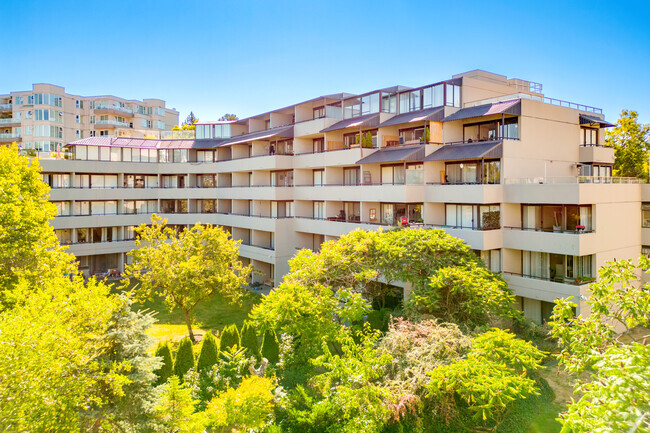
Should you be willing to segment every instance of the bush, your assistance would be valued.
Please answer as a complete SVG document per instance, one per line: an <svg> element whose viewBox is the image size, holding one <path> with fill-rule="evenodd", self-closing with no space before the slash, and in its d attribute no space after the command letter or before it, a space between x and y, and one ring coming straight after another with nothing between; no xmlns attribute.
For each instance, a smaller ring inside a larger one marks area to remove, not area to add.
<svg viewBox="0 0 650 433"><path fill-rule="evenodd" d="M233 346L241 347L240 335L236 325L232 324L223 329L220 340L220 348L222 351L227 349Z"/></svg>
<svg viewBox="0 0 650 433"><path fill-rule="evenodd" d="M162 358L162 363L161 367L153 372L158 377L155 383L157 385L161 385L167 382L168 378L173 375L173 362L171 350L168 343L164 342L165 343L159 343L157 347L155 352L155 356Z"/></svg>
<svg viewBox="0 0 650 433"><path fill-rule="evenodd" d="M178 350L176 355L176 359L174 365L174 373L181 381L185 374L189 370L195 366L195 361L193 351L192 343L189 338L186 337L180 342Z"/></svg>
<svg viewBox="0 0 650 433"><path fill-rule="evenodd" d="M198 358L197 365L197 369L199 372L204 371L209 371L213 365L215 365L217 362L219 350L218 343L212 333L209 330L205 335L202 341L202 345L200 353Z"/></svg>
<svg viewBox="0 0 650 433"><path fill-rule="evenodd" d="M279 359L279 343L276 334L271 330L267 330L264 334L263 338L262 349L262 357L267 359L271 363L277 363Z"/></svg>
<svg viewBox="0 0 650 433"><path fill-rule="evenodd" d="M257 334L255 327L248 321L244 323L241 332L241 344L243 348L247 349L247 356L253 356L256 358L260 358L260 347Z"/></svg>
<svg viewBox="0 0 650 433"><path fill-rule="evenodd" d="M244 379L238 389L230 388L211 400L206 411L207 416L213 427L222 431L248 431L252 429L260 429L273 419L274 397L272 392L275 387L272 379L252 376Z"/></svg>

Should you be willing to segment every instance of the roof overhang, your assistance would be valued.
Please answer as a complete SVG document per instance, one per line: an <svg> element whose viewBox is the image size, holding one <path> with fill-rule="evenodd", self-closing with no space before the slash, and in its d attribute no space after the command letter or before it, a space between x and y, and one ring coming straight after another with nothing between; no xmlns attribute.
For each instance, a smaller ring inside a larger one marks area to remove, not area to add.
<svg viewBox="0 0 650 433"><path fill-rule="evenodd" d="M409 146L390 148L382 148L356 162L356 164L386 163L389 162L418 161L423 161L425 154L425 145L417 145L415 146Z"/></svg>
<svg viewBox="0 0 650 433"><path fill-rule="evenodd" d="M294 130L292 125L288 127L283 127L251 133L226 139L221 142L218 146L227 146L255 141L267 141L271 138L294 138Z"/></svg>
<svg viewBox="0 0 650 433"><path fill-rule="evenodd" d="M606 121L595 116L580 114L579 121L580 125L585 125L596 126L596 125L600 128L614 127L615 125Z"/></svg>
<svg viewBox="0 0 650 433"><path fill-rule="evenodd" d="M380 123L380 113L372 113L366 115L340 121L320 131L321 133L344 129L352 127L356 127L363 128L363 127L370 128L378 127Z"/></svg>
<svg viewBox="0 0 650 433"><path fill-rule="evenodd" d="M521 115L521 99L515 99L513 100L493 103L472 107L464 108L448 116L441 121L445 122L466 119L470 118L487 116L497 114L502 114Z"/></svg>
<svg viewBox="0 0 650 433"><path fill-rule="evenodd" d="M446 145L427 156L423 161L443 161L466 160L472 160L490 158L501 158L503 153L502 148L502 141L493 141L476 144L450 145Z"/></svg>
<svg viewBox="0 0 650 433"><path fill-rule="evenodd" d="M398 115L389 119L386 121L379 124L379 127L391 126L401 124L406 124L415 122L434 121L442 121L444 117L444 107L434 107L428 109L415 111Z"/></svg>

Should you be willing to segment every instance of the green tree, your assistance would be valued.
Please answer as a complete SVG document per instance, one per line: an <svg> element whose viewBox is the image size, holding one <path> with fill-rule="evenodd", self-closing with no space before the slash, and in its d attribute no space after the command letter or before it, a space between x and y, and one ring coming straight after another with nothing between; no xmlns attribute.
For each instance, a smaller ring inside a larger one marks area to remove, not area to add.
<svg viewBox="0 0 650 433"><path fill-rule="evenodd" d="M192 329L192 322L195 307L216 292L233 301L238 301L244 290L242 286L246 283L251 270L250 266L244 266L239 259L238 248L240 241L234 241L229 234L220 227L196 224L190 229L179 233L173 228L167 226L166 221L154 214L150 226L142 225L136 229L139 238L135 241L136 248L128 253L132 258L132 263L126 266L125 276L137 278L142 283L135 289L138 299L144 300L156 295L163 296L170 310L177 306L183 311L190 340L195 341Z"/></svg>
<svg viewBox="0 0 650 433"><path fill-rule="evenodd" d="M119 306L117 298L109 294L109 289L106 285L90 280L86 285L80 276L72 280L59 276L44 281L42 286L12 308L0 313L0 431L61 431L76 432L81 430L80 413L86 410L88 402L102 402L101 394L97 396L97 386L104 381L104 374L96 360L103 354L105 336L112 316ZM114 388L119 389L124 383L123 378L115 376Z"/></svg>
<svg viewBox="0 0 650 433"><path fill-rule="evenodd" d="M262 357L267 359L271 363L275 363L278 361L279 353L279 343L276 334L272 330L268 329L264 332L263 338L262 349Z"/></svg>
<svg viewBox="0 0 650 433"><path fill-rule="evenodd" d="M494 431L502 424L509 409L514 401L532 395L540 395L535 381L527 376L527 372L539 369L545 354L530 343L516 338L508 332L496 328L474 338L471 350L465 358L451 364L439 366L429 373L431 379L428 385L429 395L435 401L438 413L442 415L446 422L455 424L467 430L480 431ZM475 424L471 425L467 424L462 412L469 412ZM459 400L468 404L458 404Z"/></svg>
<svg viewBox="0 0 650 433"><path fill-rule="evenodd" d="M171 349L168 342L165 341L164 343L159 343L157 347L155 352L155 356L161 358L161 365L158 369L153 372L157 377L156 385L161 385L167 382L168 378L173 375L173 361Z"/></svg>
<svg viewBox="0 0 650 433"><path fill-rule="evenodd" d="M238 116L234 114L232 114L226 113L217 120L220 121L230 121L239 120Z"/></svg>
<svg viewBox="0 0 650 433"><path fill-rule="evenodd" d="M27 294L21 292L37 290L43 287L47 280L65 273L71 274L77 271L73 256L65 253L48 221L56 216L56 207L48 201L50 188L41 180L41 168L36 158L31 159L21 156L16 146L0 146L0 309L13 306L18 300L24 300Z"/></svg>
<svg viewBox="0 0 650 433"><path fill-rule="evenodd" d="M236 324L232 324L225 327L222 331L220 337L220 346L222 350L235 346L240 349L241 345L241 340L239 331Z"/></svg>
<svg viewBox="0 0 650 433"><path fill-rule="evenodd" d="M201 372L210 370L212 366L216 364L218 359L219 349L218 343L214 336L209 330L204 336L202 342L201 350L199 356L197 364L197 371Z"/></svg>
<svg viewBox="0 0 650 433"><path fill-rule="evenodd" d="M621 431L650 432L650 360L648 346L636 340L633 333L627 333L625 338L620 338L619 331L650 326L650 284L643 284L639 277L650 268L650 259L642 255L636 264L633 260L622 260L611 262L599 270L599 279L589 287L590 295L586 303L591 313L588 317L574 315L573 310L577 305L567 300L557 300L551 323L553 336L557 339L562 350L558 356L561 364L570 372L577 373L588 371L592 373L592 380L578 383L575 390L581 398L568 405L567 411L560 416L564 432Z"/></svg>
<svg viewBox="0 0 650 433"><path fill-rule="evenodd" d="M191 390L182 384L177 376L171 376L166 384L161 387L158 403L155 409L158 418L165 427L164 433L175 433L179 432L188 433L203 433L205 430L206 420L203 412L195 413L195 408L198 402L193 399Z"/></svg>
<svg viewBox="0 0 650 433"><path fill-rule="evenodd" d="M616 127L610 129L605 132L605 145L615 149L614 175L630 177L648 178L648 159L650 147L650 125L643 125L638 123L638 113L634 111L622 110L620 119L617 122Z"/></svg>
<svg viewBox="0 0 650 433"><path fill-rule="evenodd" d="M153 386L156 379L154 371L162 365L160 359L147 353L154 339L145 332L155 321L152 313L134 312L131 308L133 301L129 296L121 295L121 307L115 311L109 321L109 325L103 337L103 352L96 360L102 373L103 373L94 393L98 398L98 403L83 413L88 431L100 431L116 429L122 431L142 431L153 428L154 413L153 408L156 399Z"/></svg>
<svg viewBox="0 0 650 433"><path fill-rule="evenodd" d="M243 348L247 349L247 354L254 357L259 359L261 355L260 350L258 338L257 334L256 329L253 324L248 321L246 321L242 327L241 334L241 344Z"/></svg>
<svg viewBox="0 0 650 433"><path fill-rule="evenodd" d="M182 382L184 374L191 369L195 367L195 362L193 350L192 343L188 338L183 338L180 342L176 355L174 365L174 374L179 377Z"/></svg>
<svg viewBox="0 0 650 433"><path fill-rule="evenodd" d="M273 392L275 386L272 379L253 375L244 379L238 389L230 388L211 400L206 410L206 414L215 432L234 432L255 430L260 429L273 420L274 397Z"/></svg>

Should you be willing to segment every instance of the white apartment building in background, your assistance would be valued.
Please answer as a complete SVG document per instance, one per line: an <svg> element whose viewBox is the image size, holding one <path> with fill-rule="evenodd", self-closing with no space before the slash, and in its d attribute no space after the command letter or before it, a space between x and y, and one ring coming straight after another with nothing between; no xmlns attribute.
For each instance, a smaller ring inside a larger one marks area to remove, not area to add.
<svg viewBox="0 0 650 433"><path fill-rule="evenodd" d="M545 97L539 84L477 70L417 88L397 86L354 95L344 93L324 96L233 122L202 122L197 125L195 139L168 140L97 136L74 140L67 145L71 159L42 159L44 178L52 186L51 199L60 211L52 223L61 242L68 245L88 275L123 268L127 252L134 247L134 227L149 222L153 212L182 228L197 222L221 225L241 242L240 257L263 273L255 279L277 284L288 271L287 261L301 248L319 249L320 244L358 228L373 230L401 225L440 228L468 243L493 271L501 273L517 297L518 304L528 317L540 323L548 318L556 297L573 297L584 314L588 282L608 260L636 257L650 242L650 208L650 188L635 179L612 177L613 149L604 147L604 128L609 127L600 109Z"/></svg>
<svg viewBox="0 0 650 433"><path fill-rule="evenodd" d="M53 152L70 142L92 136L139 137L161 138L162 131L170 131L179 121L179 112L165 107L165 101L159 99L129 100L113 96L94 96L88 97L68 94L63 87L47 84L34 84L30 91L17 91L6 94L0 94L0 144L17 142L22 149L32 149L42 152Z"/></svg>

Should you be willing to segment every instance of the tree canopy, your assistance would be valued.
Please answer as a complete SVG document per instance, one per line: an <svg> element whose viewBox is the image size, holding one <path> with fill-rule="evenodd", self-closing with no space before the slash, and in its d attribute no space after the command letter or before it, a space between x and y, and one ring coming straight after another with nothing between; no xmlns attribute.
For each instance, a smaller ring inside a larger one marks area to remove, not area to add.
<svg viewBox="0 0 650 433"><path fill-rule="evenodd" d="M650 148L650 125L643 125L638 122L638 113L634 111L622 110L620 119L617 122L616 127L610 129L606 131L606 145L615 149L615 153L614 174L618 176L635 177L646 179L648 178L648 159Z"/></svg>
<svg viewBox="0 0 650 433"><path fill-rule="evenodd" d="M217 120L220 121L230 121L239 120L238 116L234 114L232 114L226 113Z"/></svg>
<svg viewBox="0 0 650 433"><path fill-rule="evenodd" d="M135 249L129 253L133 262L125 267L125 276L137 279L141 283L135 289L137 297L142 300L157 296L163 296L170 310L176 307L183 311L190 340L195 341L192 326L194 308L202 301L217 292L235 303L240 299L251 270L250 266L244 266L238 258L238 246L241 241L234 241L229 234L219 227L196 224L191 228L180 232L166 225L166 221L154 214L150 225L141 225L136 230L138 237L135 242Z"/></svg>

